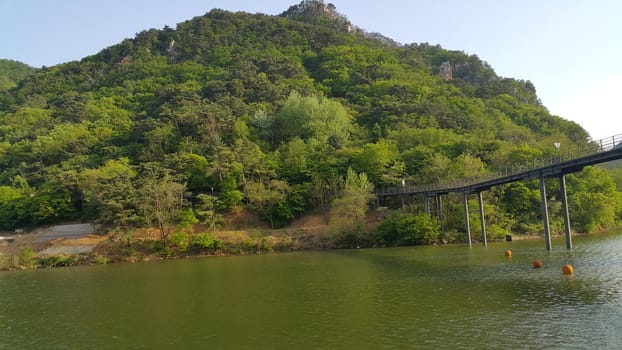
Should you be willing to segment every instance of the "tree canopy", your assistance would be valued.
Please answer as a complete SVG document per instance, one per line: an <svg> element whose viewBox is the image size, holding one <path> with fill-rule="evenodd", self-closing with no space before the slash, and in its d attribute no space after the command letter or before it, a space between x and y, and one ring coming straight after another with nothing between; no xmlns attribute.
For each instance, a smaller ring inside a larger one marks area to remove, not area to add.
<svg viewBox="0 0 622 350"><path fill-rule="evenodd" d="M25 64L17 61L4 59L0 59L0 92L8 90L17 86L19 82L36 71L36 69Z"/></svg>
<svg viewBox="0 0 622 350"><path fill-rule="evenodd" d="M278 227L306 211L336 205L355 175L376 187L393 186L405 179L416 184L444 179L472 177L556 153L555 141L567 147L585 144L588 134L577 124L550 114L541 103L532 82L499 77L489 65L476 56L425 44L398 45L388 38L356 28L332 5L316 0L306 0L276 16L214 10L169 28L147 30L81 60L35 70L14 62L0 62L0 230L79 218L95 219L112 224L144 224L161 215L167 225L171 219L145 206L156 204L145 199L149 193L161 193L160 203L169 203L172 213L199 206L209 194L212 211L247 206ZM530 188L515 187L499 192L500 209L517 218L517 211L531 206ZM573 201L582 211L591 199L578 196ZM441 65L452 66L452 77L440 76ZM159 176L144 171L158 168Z"/></svg>

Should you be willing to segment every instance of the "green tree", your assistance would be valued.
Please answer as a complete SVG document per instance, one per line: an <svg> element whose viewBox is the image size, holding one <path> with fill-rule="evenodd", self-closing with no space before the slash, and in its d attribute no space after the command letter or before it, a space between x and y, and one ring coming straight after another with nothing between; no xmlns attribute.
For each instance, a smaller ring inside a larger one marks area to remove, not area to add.
<svg viewBox="0 0 622 350"><path fill-rule="evenodd" d="M429 166L425 168L420 172L420 176L416 181L423 184L430 183L435 183L446 179L451 178L451 170L452 164L451 159L444 155L437 152L430 160Z"/></svg>
<svg viewBox="0 0 622 350"><path fill-rule="evenodd" d="M194 211L190 208L179 211L179 219L178 220L180 229L190 228L194 225L199 223L199 219L195 216Z"/></svg>
<svg viewBox="0 0 622 350"><path fill-rule="evenodd" d="M166 154L170 154L177 150L177 142L179 139L176 128L172 125L162 125L144 133L145 145L141 157L145 161L159 161L163 160Z"/></svg>
<svg viewBox="0 0 622 350"><path fill-rule="evenodd" d="M356 153L353 158L353 167L358 171L366 174L372 182L379 185L384 184L393 185L400 182L404 175L405 169L405 163L399 159L399 155L398 150L394 142L382 139L376 143L365 144L360 152Z"/></svg>
<svg viewBox="0 0 622 350"><path fill-rule="evenodd" d="M438 219L427 214L410 214L400 210L393 213L377 227L376 231L378 243L382 245L398 246L401 245L419 245L432 243L438 239L440 232L440 225Z"/></svg>
<svg viewBox="0 0 622 350"><path fill-rule="evenodd" d="M453 162L451 172L452 176L456 178L461 178L472 179L486 174L487 173L485 165L480 158L467 154L462 154L456 158Z"/></svg>
<svg viewBox="0 0 622 350"><path fill-rule="evenodd" d="M278 137L288 141L295 137L299 137L307 142L312 139L314 143L321 144L329 143L335 147L339 147L350 138L350 132L352 129L352 118L348 112L339 102L328 99L324 97L318 97L312 96L304 97L295 92L292 92L279 112L277 113L275 123L275 130L280 130Z"/></svg>
<svg viewBox="0 0 622 350"><path fill-rule="evenodd" d="M256 112L253 116L250 123L256 130L258 138L266 141L271 148L275 148L275 140L274 136L275 132L274 128L275 118L274 116L270 115L263 109Z"/></svg>
<svg viewBox="0 0 622 350"><path fill-rule="evenodd" d="M616 186L612 178L604 169L596 167L586 167L583 171L568 176L568 193L569 209L571 212L573 226L579 231L588 233L598 229L610 227L614 224L616 219L622 212L622 193L616 190Z"/></svg>
<svg viewBox="0 0 622 350"><path fill-rule="evenodd" d="M204 191L208 190L210 187L210 180L208 175L209 167L206 157L193 153L181 152L179 153L175 153L165 156L165 163L168 168L174 170L178 174L183 176L186 181L188 190L195 192Z"/></svg>
<svg viewBox="0 0 622 350"><path fill-rule="evenodd" d="M136 211L136 201L137 191L135 187L135 183L137 172L131 167L127 158L123 158L116 160L109 160L103 166L96 169L90 169L84 170L81 174L81 187L84 194L84 198L86 210L96 213L98 221L105 223L111 223L116 225L126 231L138 223L138 219Z"/></svg>
<svg viewBox="0 0 622 350"><path fill-rule="evenodd" d="M515 219L534 218L540 216L540 195L538 190L534 190L530 188L525 184L521 182L514 182L503 186L495 190L499 197L501 205L506 212Z"/></svg>
<svg viewBox="0 0 622 350"><path fill-rule="evenodd" d="M32 140L38 136L49 132L53 127L54 122L50 110L39 108L25 106L18 109L14 113L9 113L4 116L0 114L0 134L3 140L14 143L20 140Z"/></svg>
<svg viewBox="0 0 622 350"><path fill-rule="evenodd" d="M237 183L234 177L228 177L224 178L220 185L220 189L219 200L217 203L217 207L220 209L229 209L234 208L240 205L244 197L244 193L238 189Z"/></svg>
<svg viewBox="0 0 622 350"><path fill-rule="evenodd" d="M221 224L222 216L218 213L216 209L218 205L218 197L212 195L204 194L198 194L197 196L198 202L195 206L195 210L201 222L206 225L210 228L211 232L215 232L217 227Z"/></svg>
<svg viewBox="0 0 622 350"><path fill-rule="evenodd" d="M126 157L129 168L140 169L155 161L181 184L184 180L193 197L206 192L219 198L214 204L220 211L248 204L249 184L283 181L291 185L286 196L271 207L272 220L277 227L306 209L327 209L340 195L345 181L341 176L350 166L375 184L389 186L404 178L419 184L479 176L488 172L517 168L556 154L553 142L561 142L564 154L575 146L587 146L586 133L578 124L551 115L538 99L535 87L530 82L497 76L492 68L476 56L425 44L397 45L391 39L355 28L329 4L308 0L279 16L215 10L170 28L145 30L86 59L39 69L0 60L0 208L0 224L9 227L83 218L119 224L138 213L140 183L150 176L107 174L110 163ZM520 225L533 219L515 214L520 210L510 201L507 207L499 194L493 207L507 208ZM452 65L453 77L448 81L438 78L440 66L447 61ZM28 194L11 182L19 175L31 186ZM585 208L599 198L576 198L575 208Z"/></svg>
<svg viewBox="0 0 622 350"><path fill-rule="evenodd" d="M311 148L299 138L295 138L283 145L278 149L279 163L278 174L290 183L303 183L309 181L312 174L312 169L311 169L313 161L310 158Z"/></svg>
<svg viewBox="0 0 622 350"><path fill-rule="evenodd" d="M262 182L249 182L247 185L247 197L250 205L264 217L269 220L272 228L274 228L274 223L273 214L274 210L277 206L281 205L286 201L289 190L289 186L285 181L277 180L272 180L265 184Z"/></svg>
<svg viewBox="0 0 622 350"><path fill-rule="evenodd" d="M322 209L328 208L331 202L339 196L344 185L344 179L333 172L324 177L317 175L313 176L309 193L310 201L314 207Z"/></svg>
<svg viewBox="0 0 622 350"><path fill-rule="evenodd" d="M340 196L332 202L330 212L330 225L333 230L339 232L361 232L365 219L369 203L373 198L374 185L368 179L366 173L358 174L349 167L344 184L344 188Z"/></svg>
<svg viewBox="0 0 622 350"><path fill-rule="evenodd" d="M140 212L144 217L146 223L150 225L155 225L159 228L160 239L166 248L167 244L167 239L174 225L179 219L181 211L186 206L185 193L185 185L176 181L168 171L154 167L146 168L142 176L144 177L138 190L137 197L139 200L138 208Z"/></svg>
<svg viewBox="0 0 622 350"><path fill-rule="evenodd" d="M0 59L0 92L4 91L17 86L18 83L35 72L37 70L23 63L17 61L4 59Z"/></svg>

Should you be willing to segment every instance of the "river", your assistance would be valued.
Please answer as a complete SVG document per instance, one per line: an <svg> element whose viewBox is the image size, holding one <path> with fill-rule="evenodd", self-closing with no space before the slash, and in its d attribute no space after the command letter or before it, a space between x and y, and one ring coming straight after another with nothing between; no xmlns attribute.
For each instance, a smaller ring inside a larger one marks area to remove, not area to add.
<svg viewBox="0 0 622 350"><path fill-rule="evenodd" d="M553 251L547 253L542 239L493 243L489 247L457 245L253 255L27 271L0 272L0 349L454 349L622 349L622 234L574 237L574 250L566 251L563 239L553 239ZM575 275L562 275L561 268L566 262L574 265ZM544 261L541 269L532 268L534 258ZM505 249L513 250L511 259L504 256Z"/></svg>

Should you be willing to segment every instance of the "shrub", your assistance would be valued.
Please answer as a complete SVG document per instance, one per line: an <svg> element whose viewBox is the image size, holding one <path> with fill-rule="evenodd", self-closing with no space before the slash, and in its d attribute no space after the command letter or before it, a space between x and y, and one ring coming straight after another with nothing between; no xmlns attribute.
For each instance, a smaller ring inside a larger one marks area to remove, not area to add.
<svg viewBox="0 0 622 350"><path fill-rule="evenodd" d="M76 256L70 256L66 257L58 256L48 256L46 257L42 257L38 259L38 264L44 267L52 267L71 266L75 265L78 259Z"/></svg>
<svg viewBox="0 0 622 350"><path fill-rule="evenodd" d="M20 266L19 258L18 256L10 255L7 256L0 254L0 270L6 270L10 269L17 268Z"/></svg>
<svg viewBox="0 0 622 350"><path fill-rule="evenodd" d="M109 261L109 259L105 256L97 255L94 260L96 264L104 265L108 263Z"/></svg>
<svg viewBox="0 0 622 350"><path fill-rule="evenodd" d="M203 233L195 236L192 240L192 248L200 250L218 250L222 248L222 242L209 233Z"/></svg>
<svg viewBox="0 0 622 350"><path fill-rule="evenodd" d="M159 240L153 242L153 250L155 250L160 257L165 258L171 256L173 252L171 248L161 240Z"/></svg>
<svg viewBox="0 0 622 350"><path fill-rule="evenodd" d="M245 237L239 242L238 247L241 251L242 252L253 252L257 251L261 249L261 242L250 237Z"/></svg>
<svg viewBox="0 0 622 350"><path fill-rule="evenodd" d="M419 245L432 243L438 239L440 232L440 225L437 219L427 214L409 214L401 211L397 211L391 215L377 227L377 240L380 245Z"/></svg>
<svg viewBox="0 0 622 350"><path fill-rule="evenodd" d="M274 251L274 239L271 237L263 237L261 240L261 250L265 251L270 252Z"/></svg>
<svg viewBox="0 0 622 350"><path fill-rule="evenodd" d="M511 232L495 224L491 224L486 228L487 238L493 240L504 239L506 235L510 234Z"/></svg>
<svg viewBox="0 0 622 350"><path fill-rule="evenodd" d="M456 230L446 230L439 235L439 240L447 242L456 243L462 243L466 242L466 235L464 232L460 232Z"/></svg>
<svg viewBox="0 0 622 350"><path fill-rule="evenodd" d="M178 247L183 251L189 250L188 249L190 243L190 239L189 236L186 232L181 231L174 233L170 238L170 240Z"/></svg>
<svg viewBox="0 0 622 350"><path fill-rule="evenodd" d="M335 237L334 245L339 248L363 248L370 247L374 245L373 238L364 232L345 232Z"/></svg>
<svg viewBox="0 0 622 350"><path fill-rule="evenodd" d="M24 267L32 267L34 261L35 253L30 247L24 247L20 249L19 255L20 265Z"/></svg>
<svg viewBox="0 0 622 350"><path fill-rule="evenodd" d="M196 217L192 209L188 209L181 211L179 219L180 221L180 226L185 227L189 227L195 224L199 223L199 221Z"/></svg>

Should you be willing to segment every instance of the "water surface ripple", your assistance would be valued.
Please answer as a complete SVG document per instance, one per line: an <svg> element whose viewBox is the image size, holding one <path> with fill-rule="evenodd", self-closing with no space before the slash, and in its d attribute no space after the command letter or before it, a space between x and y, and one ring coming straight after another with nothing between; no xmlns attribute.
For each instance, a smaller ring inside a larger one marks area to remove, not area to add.
<svg viewBox="0 0 622 350"><path fill-rule="evenodd" d="M166 261L156 263L128 264L0 273L0 349L363 349L622 349L622 235L601 235L575 238L573 251L566 251L563 240L554 240L552 252L546 252L542 239L468 247L461 245L278 254ZM561 267L568 263L575 267L575 275L562 276ZM533 259L541 259L544 264L540 270L532 267ZM511 259L503 256L506 249L514 251Z"/></svg>

